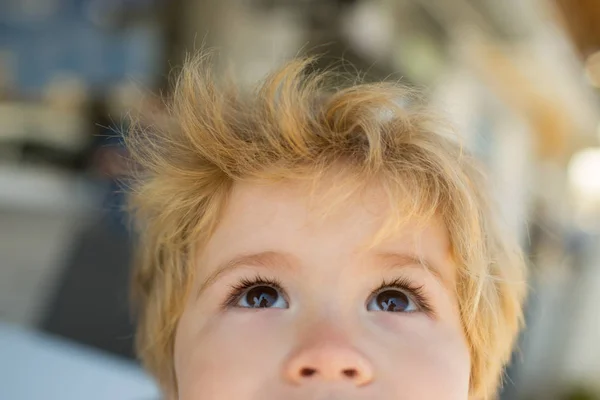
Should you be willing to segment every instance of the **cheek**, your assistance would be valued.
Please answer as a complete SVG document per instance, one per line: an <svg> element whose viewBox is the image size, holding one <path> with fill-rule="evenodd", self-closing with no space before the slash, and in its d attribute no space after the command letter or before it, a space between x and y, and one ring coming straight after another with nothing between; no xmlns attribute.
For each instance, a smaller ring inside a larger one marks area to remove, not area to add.
<svg viewBox="0 0 600 400"><path fill-rule="evenodd" d="M430 320L413 321L405 327L395 331L393 337L386 337L385 353L381 352L381 365L388 365L384 370L393 371L385 377L399 398L404 398L428 400L464 400L468 399L470 372L470 355L461 331L451 326L443 325Z"/></svg>
<svg viewBox="0 0 600 400"><path fill-rule="evenodd" d="M267 312L232 312L209 319L194 327L186 325L186 319L181 320L176 347L176 369L180 400L240 398L252 398L251 394L266 386L279 376L279 370L287 344L281 329L281 317L277 315L281 310L274 310Z"/></svg>

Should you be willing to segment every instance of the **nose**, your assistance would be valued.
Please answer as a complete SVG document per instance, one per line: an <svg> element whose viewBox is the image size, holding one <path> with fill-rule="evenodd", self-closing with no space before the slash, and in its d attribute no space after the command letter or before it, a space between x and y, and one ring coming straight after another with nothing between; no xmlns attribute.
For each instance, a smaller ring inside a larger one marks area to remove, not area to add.
<svg viewBox="0 0 600 400"><path fill-rule="evenodd" d="M368 359L357 350L348 344L340 342L322 342L306 346L296 351L290 358L285 368L285 374L288 380L295 384L301 384L315 381L338 382L346 382L356 386L363 386L369 384L373 379L373 367Z"/></svg>

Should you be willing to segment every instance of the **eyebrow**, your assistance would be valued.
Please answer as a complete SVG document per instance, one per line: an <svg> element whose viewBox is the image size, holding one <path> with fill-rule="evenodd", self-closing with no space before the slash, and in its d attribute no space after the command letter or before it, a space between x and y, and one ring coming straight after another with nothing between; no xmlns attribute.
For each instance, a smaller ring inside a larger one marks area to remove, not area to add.
<svg viewBox="0 0 600 400"><path fill-rule="evenodd" d="M223 275L228 272L243 266L251 266L269 269L285 269L289 270L299 268L299 261L292 254L273 251L264 251L258 253L242 254L219 264L214 272L206 279L201 284L197 292L198 297L210 286Z"/></svg>
<svg viewBox="0 0 600 400"><path fill-rule="evenodd" d="M423 257L407 253L382 252L384 253L377 253L375 257L382 262L384 268L392 269L410 266L422 266L426 271L430 273L443 284L447 285L447 280L443 275L440 268Z"/></svg>
<svg viewBox="0 0 600 400"><path fill-rule="evenodd" d="M290 270L299 269L300 265L298 258L289 253L273 251L265 251L261 252L237 255L233 258L219 264L214 272L209 277L204 280L197 291L198 298L203 292L223 275L242 266L259 267L267 269L281 269ZM383 269L393 269L411 266L421 266L439 280L442 284L446 285L446 280L442 274L440 269L422 257L407 253L382 252L375 254L376 263ZM372 263L366 263L367 267L372 267Z"/></svg>

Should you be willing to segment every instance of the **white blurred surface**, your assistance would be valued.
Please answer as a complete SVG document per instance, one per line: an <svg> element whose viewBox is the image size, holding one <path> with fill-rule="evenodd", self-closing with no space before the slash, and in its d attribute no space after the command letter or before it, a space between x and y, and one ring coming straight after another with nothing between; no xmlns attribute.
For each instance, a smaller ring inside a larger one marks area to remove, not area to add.
<svg viewBox="0 0 600 400"><path fill-rule="evenodd" d="M152 380L134 363L39 333L0 323L0 399L21 400L43 399L48 400L58 399L63 400L150 400L159 399L159 392Z"/></svg>
<svg viewBox="0 0 600 400"><path fill-rule="evenodd" d="M16 166L0 163L0 320L25 326L35 326L44 312L48 296L54 289L72 245L82 226L92 219L100 209L103 194L95 192L96 188L81 177L48 168Z"/></svg>
<svg viewBox="0 0 600 400"><path fill-rule="evenodd" d="M93 191L94 187L83 178L57 169L0 164L0 207L11 209L55 212L72 214L84 212L99 208L98 199L98 193Z"/></svg>

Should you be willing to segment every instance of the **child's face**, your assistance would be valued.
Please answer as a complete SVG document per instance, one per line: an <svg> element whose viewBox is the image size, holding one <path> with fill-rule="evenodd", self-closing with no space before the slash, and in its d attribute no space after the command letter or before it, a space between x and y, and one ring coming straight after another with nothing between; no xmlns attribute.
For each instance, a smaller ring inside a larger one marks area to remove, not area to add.
<svg viewBox="0 0 600 400"><path fill-rule="evenodd" d="M309 210L306 189L298 185L261 186L246 184L235 187L224 217L197 264L197 280L178 327L175 346L175 367L180 400L240 399L264 400L327 399L464 400L468 398L470 356L461 325L454 289L457 272L451 260L447 233L440 221L435 220L420 231L408 225L400 232L371 250L361 250L379 228L386 215L383 195L376 190L324 220ZM418 257L426 261L427 267L418 263Z"/></svg>

